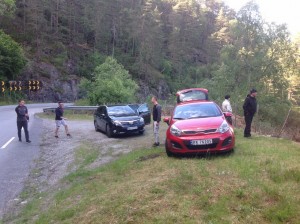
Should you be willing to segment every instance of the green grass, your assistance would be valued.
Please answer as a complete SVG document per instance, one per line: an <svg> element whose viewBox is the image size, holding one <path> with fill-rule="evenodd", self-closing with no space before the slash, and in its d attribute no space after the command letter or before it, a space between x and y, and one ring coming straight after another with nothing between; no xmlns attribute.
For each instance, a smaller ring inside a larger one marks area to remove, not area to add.
<svg viewBox="0 0 300 224"><path fill-rule="evenodd" d="M200 158L168 158L163 151L163 148L138 150L123 156L118 160L107 165L93 170L86 169L99 155L99 149L93 145L85 144L76 151L76 162L78 166L78 170L65 177L62 183L64 188L48 198L41 200L37 198L28 204L20 215L14 221L18 223L163 223L296 223L300 223L300 146L296 143L287 140L256 136L251 139L244 139L238 130L235 152L229 155L215 156Z"/></svg>
<svg viewBox="0 0 300 224"><path fill-rule="evenodd" d="M69 120L93 120L93 116L92 112L84 113L79 113L71 111L65 111L64 113L64 117L65 117ZM55 114L52 112L47 112L45 113L37 113L37 116L44 119L49 119L53 120L55 118Z"/></svg>

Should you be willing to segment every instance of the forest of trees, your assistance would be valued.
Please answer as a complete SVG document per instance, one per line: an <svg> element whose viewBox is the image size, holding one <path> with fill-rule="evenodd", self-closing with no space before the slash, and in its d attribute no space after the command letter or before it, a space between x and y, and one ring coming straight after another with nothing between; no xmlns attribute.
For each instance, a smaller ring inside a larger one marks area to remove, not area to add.
<svg viewBox="0 0 300 224"><path fill-rule="evenodd" d="M226 93L232 95L232 100L236 102L243 100L249 89L253 87L257 88L261 96L261 102L267 105L272 103L288 109L290 103L300 103L296 96L299 79L300 62L299 57L299 41L292 41L286 25L265 22L261 17L258 6L253 2L249 2L237 13L220 0L15 0L5 0L0 5L0 28L22 46L28 61L41 61L50 63L61 69L64 75L68 75L63 66L66 61L72 60L76 66L75 75L89 79L93 79L93 73L95 68L104 62L107 56L113 57L128 70L134 80L140 85L146 85L153 89L158 89L160 85L167 85L171 93L187 87L203 87L209 89L211 98L220 101Z"/></svg>

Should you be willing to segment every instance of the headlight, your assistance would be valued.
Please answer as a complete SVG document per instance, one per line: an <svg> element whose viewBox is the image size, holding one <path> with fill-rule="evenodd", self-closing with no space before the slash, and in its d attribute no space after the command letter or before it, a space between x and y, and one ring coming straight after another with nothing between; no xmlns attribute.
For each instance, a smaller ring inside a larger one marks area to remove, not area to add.
<svg viewBox="0 0 300 224"><path fill-rule="evenodd" d="M230 127L226 121L224 120L220 127L219 126L218 130L220 133L224 133L228 131L230 128Z"/></svg>
<svg viewBox="0 0 300 224"><path fill-rule="evenodd" d="M140 123L144 123L144 118L141 117L139 121Z"/></svg>
<svg viewBox="0 0 300 224"><path fill-rule="evenodd" d="M181 134L181 130L179 129L173 124L170 129L171 134L175 135L176 136L180 136Z"/></svg>
<svg viewBox="0 0 300 224"><path fill-rule="evenodd" d="M121 126L122 125L120 121L114 120L113 121L112 120L113 124L117 126Z"/></svg>

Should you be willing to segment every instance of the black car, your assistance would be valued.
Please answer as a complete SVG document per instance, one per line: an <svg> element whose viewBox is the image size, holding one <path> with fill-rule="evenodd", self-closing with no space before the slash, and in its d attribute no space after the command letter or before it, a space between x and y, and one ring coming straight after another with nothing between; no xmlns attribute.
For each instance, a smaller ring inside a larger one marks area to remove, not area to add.
<svg viewBox="0 0 300 224"><path fill-rule="evenodd" d="M109 138L116 134L131 133L135 132L142 134L144 133L144 129L145 123L143 118L141 117L133 110L127 105L117 105L107 106L103 105L98 107L94 114L94 125L96 131L101 131L106 133Z"/></svg>
<svg viewBox="0 0 300 224"><path fill-rule="evenodd" d="M151 122L151 113L147 104L145 103L143 104L131 104L127 105L129 106L137 113L142 117L144 118L144 121L146 125L150 124Z"/></svg>

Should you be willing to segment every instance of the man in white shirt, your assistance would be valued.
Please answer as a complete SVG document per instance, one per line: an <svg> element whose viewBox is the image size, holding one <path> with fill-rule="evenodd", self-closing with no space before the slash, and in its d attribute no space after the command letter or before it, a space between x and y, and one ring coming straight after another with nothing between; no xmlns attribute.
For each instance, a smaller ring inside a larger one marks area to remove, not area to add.
<svg viewBox="0 0 300 224"><path fill-rule="evenodd" d="M228 112L232 113L232 108L230 102L230 95L226 95L225 98L225 99L222 104L222 108L223 112ZM227 122L230 124L232 124L232 118L230 117L226 117Z"/></svg>
<svg viewBox="0 0 300 224"><path fill-rule="evenodd" d="M222 108L223 112L232 112L232 108L230 102L230 95L226 95L225 98L225 99L222 104Z"/></svg>

